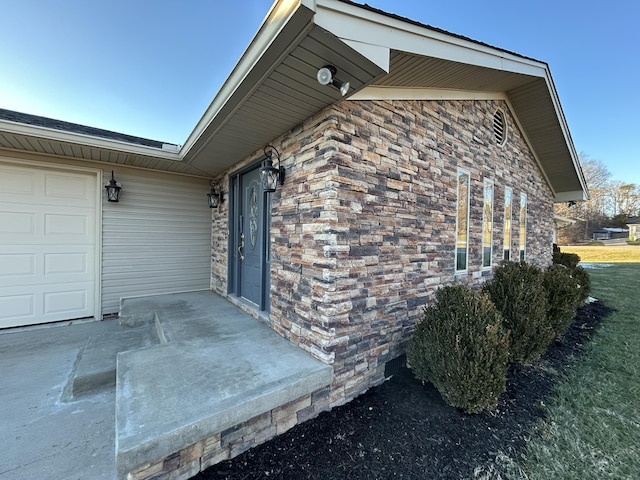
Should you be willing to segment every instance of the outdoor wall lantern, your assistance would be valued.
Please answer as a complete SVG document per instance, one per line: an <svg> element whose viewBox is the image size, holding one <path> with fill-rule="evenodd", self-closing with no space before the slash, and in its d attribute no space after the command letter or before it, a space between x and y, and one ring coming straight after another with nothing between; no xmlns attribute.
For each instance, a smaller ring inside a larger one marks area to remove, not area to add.
<svg viewBox="0 0 640 480"><path fill-rule="evenodd" d="M271 145L267 145L264 149L264 153L266 157L260 170L262 187L264 192L275 192L277 184L283 185L285 177L285 169L280 164L281 159L279 153L275 147ZM273 156L275 155L278 161L278 166L277 168L273 166Z"/></svg>
<svg viewBox="0 0 640 480"><path fill-rule="evenodd" d="M112 169L112 177L108 184L105 186L107 197L108 202L119 202L119 194L121 189L121 185L117 183L114 177L114 173Z"/></svg>
<svg viewBox="0 0 640 480"><path fill-rule="evenodd" d="M217 208L224 201L223 194L221 186L219 182L214 180L210 180L209 184L211 188L209 193L207 194L208 200L208 204L210 208Z"/></svg>
<svg viewBox="0 0 640 480"><path fill-rule="evenodd" d="M318 70L317 74L317 78L318 82L322 85L332 85L339 90L342 96L345 96L348 92L350 88L350 83L341 81L335 78L337 71L336 67L330 65L326 65Z"/></svg>

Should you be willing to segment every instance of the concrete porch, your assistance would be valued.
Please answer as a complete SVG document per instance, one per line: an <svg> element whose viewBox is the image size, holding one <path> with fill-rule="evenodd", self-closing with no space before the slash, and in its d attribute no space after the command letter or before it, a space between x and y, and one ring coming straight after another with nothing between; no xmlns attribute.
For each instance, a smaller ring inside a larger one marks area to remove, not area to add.
<svg viewBox="0 0 640 480"><path fill-rule="evenodd" d="M0 397L6 407L1 415L3 438L14 439L0 456L0 478L42 478L43 471L52 478L125 478L134 470L136 479L156 475L172 455L199 445L256 418L264 418L283 406L326 388L332 382L333 370L282 338L270 329L218 295L206 291L123 300L122 325L114 320L0 333L0 363L5 379ZM210 457L206 463L195 457L172 473L172 478L188 478L215 461ZM48 420L44 423L32 421L33 411L22 406L25 398L38 398L38 415ZM79 438L88 440L69 456L68 447ZM22 438L51 438L51 442L21 442ZM102 445L102 454L89 453L89 445Z"/></svg>

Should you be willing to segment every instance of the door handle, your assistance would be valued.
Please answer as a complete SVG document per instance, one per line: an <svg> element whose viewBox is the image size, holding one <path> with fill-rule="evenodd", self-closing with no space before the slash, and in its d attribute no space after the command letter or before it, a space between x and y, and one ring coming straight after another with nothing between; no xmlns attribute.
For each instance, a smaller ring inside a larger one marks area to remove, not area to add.
<svg viewBox="0 0 640 480"><path fill-rule="evenodd" d="M243 251L244 247L244 233L241 233L240 238L240 242L237 250L238 250L240 261L243 261L244 259Z"/></svg>

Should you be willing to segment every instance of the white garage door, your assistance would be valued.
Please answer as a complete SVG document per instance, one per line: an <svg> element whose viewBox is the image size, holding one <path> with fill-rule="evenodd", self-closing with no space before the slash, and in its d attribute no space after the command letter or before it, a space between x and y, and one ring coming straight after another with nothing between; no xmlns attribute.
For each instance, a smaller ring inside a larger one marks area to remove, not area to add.
<svg viewBox="0 0 640 480"><path fill-rule="evenodd" d="M0 328L34 324L94 316L95 307L96 205L96 176L88 174L0 164Z"/></svg>

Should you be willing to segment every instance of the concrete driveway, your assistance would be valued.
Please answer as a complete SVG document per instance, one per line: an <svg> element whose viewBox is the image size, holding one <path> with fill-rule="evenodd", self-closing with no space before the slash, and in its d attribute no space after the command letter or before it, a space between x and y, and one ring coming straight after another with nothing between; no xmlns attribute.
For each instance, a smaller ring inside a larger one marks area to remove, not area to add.
<svg viewBox="0 0 640 480"><path fill-rule="evenodd" d="M116 478L114 445L115 431L115 388L111 387L87 393L69 402L68 385L78 354L91 336L104 334L113 328L117 320L33 328L20 331L12 330L0 331L0 436L2 444L0 451L0 480L73 479L105 479L112 480Z"/></svg>

